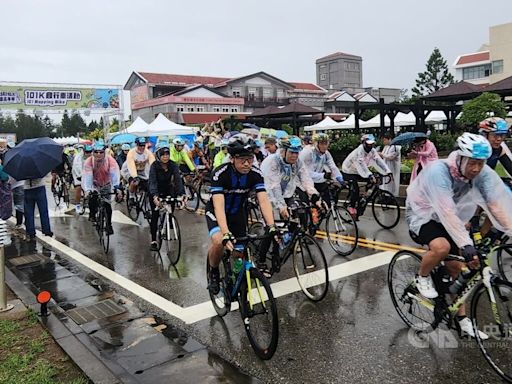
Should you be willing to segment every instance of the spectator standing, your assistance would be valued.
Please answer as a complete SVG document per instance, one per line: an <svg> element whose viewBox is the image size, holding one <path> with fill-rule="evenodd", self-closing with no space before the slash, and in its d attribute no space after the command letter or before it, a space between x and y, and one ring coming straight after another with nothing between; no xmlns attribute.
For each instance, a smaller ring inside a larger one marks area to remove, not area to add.
<svg viewBox="0 0 512 384"><path fill-rule="evenodd" d="M36 235L35 222L35 208L36 204L39 211L42 231L46 236L53 236L50 225L46 191L43 177L38 179L25 180L24 185L24 209L26 233L30 240L34 240Z"/></svg>
<svg viewBox="0 0 512 384"><path fill-rule="evenodd" d="M398 196L399 192L400 182L401 152L401 146L395 145L391 145L391 141L392 137L391 133L385 133L383 137L383 141L384 145L383 150L379 153L390 170L393 176L393 180L392 180L387 184L383 184L380 189L386 190L393 194L394 196Z"/></svg>
<svg viewBox="0 0 512 384"><path fill-rule="evenodd" d="M408 155L408 159L414 159L415 161L413 169L411 175L411 183L418 175L429 163L438 159L437 149L433 143L429 139L425 138L416 138L413 144L413 148Z"/></svg>

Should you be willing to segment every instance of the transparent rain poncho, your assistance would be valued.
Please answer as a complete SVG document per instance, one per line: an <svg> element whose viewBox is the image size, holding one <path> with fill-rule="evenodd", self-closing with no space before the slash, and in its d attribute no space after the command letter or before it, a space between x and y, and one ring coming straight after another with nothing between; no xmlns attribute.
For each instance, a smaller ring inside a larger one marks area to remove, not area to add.
<svg viewBox="0 0 512 384"><path fill-rule="evenodd" d="M342 164L342 172L349 174L357 174L364 178L370 177L373 173L369 170L369 166L374 166L383 174L387 174L391 173L387 165L374 148L368 153L364 149L363 144L361 144L349 154Z"/></svg>
<svg viewBox="0 0 512 384"><path fill-rule="evenodd" d="M495 227L512 236L512 194L495 171L485 165L480 174L470 182L460 174L459 169L461 158L457 152L452 152L447 160L437 160L428 165L411 184L407 189L406 212L406 217L410 230L418 236L421 226L431 220L439 222L443 225L458 247L462 248L467 245L473 244L465 225L470 220L478 205L484 209Z"/></svg>

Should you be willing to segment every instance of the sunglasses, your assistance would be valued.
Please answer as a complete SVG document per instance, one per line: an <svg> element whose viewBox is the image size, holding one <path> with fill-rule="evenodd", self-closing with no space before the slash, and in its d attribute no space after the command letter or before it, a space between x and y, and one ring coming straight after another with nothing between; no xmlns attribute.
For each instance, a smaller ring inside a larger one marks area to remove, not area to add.
<svg viewBox="0 0 512 384"><path fill-rule="evenodd" d="M104 154L105 151L95 150L94 153L97 154Z"/></svg>

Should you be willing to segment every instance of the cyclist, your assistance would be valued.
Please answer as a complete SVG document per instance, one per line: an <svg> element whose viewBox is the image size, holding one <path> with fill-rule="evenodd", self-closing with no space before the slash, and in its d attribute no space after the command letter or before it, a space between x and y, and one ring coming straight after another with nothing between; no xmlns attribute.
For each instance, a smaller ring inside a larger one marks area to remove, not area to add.
<svg viewBox="0 0 512 384"><path fill-rule="evenodd" d="M490 143L492 150L491 155L487 161L487 165L493 169L495 169L499 161L509 175L512 176L512 154L505 142L505 139L509 132L509 128L507 122L503 119L496 117L492 117L486 119L479 123L479 131Z"/></svg>
<svg viewBox="0 0 512 384"><path fill-rule="evenodd" d="M149 176L148 188L152 213L150 225L151 239L150 249L153 251L158 251L158 245L156 241L156 235L158 227L160 198L170 196L174 197L179 196L184 196L185 192L181 176L180 175L179 168L174 162L170 160L170 149L167 142L160 142L155 153L156 161L151 164Z"/></svg>
<svg viewBox="0 0 512 384"><path fill-rule="evenodd" d="M266 156L276 153L278 149L277 141L276 138L272 137L269 137L265 139L264 144L264 149L266 153Z"/></svg>
<svg viewBox="0 0 512 384"><path fill-rule="evenodd" d="M224 163L229 162L230 158L229 159L228 148L229 140L227 139L223 139L220 143L220 150L215 156L213 163L213 170Z"/></svg>
<svg viewBox="0 0 512 384"><path fill-rule="evenodd" d="M143 137L137 137L135 140L136 147L129 150L126 160L126 165L129 175L128 179L129 185L129 193L134 194L139 186L144 189L146 187L145 183L149 176L149 170L151 165L155 160L153 153L148 149L146 148L147 140ZM133 194L130 198L133 205L135 205Z"/></svg>
<svg viewBox="0 0 512 384"><path fill-rule="evenodd" d="M446 160L436 160L423 170L407 189L406 216L412 239L421 244L427 244L429 249L423 256L416 280L416 286L420 294L429 299L435 299L438 295L430 275L434 267L442 261L449 253L462 255L471 268L478 267L478 256L465 225L474 212L476 205L482 206L496 227L505 232L512 233L512 219L509 214L512 210L512 198L505 192L505 186L497 174L484 164L491 155L491 146L485 138L477 134L465 133L457 139L458 150L452 152ZM474 337L471 321L465 317L465 308L461 307L457 317L461 329ZM456 277L465 264L455 261L446 262L446 266L451 276Z"/></svg>
<svg viewBox="0 0 512 384"><path fill-rule="evenodd" d="M196 168L195 167L192 161L188 155L187 151L184 150L185 145L185 141L177 136L173 141L173 146L170 150L170 157L173 162L177 164L181 172L184 173L194 172Z"/></svg>
<svg viewBox="0 0 512 384"><path fill-rule="evenodd" d="M297 193L303 201L307 201L309 195L312 202L315 203L319 201L320 195L316 189L305 165L300 158L299 152L302 150L302 144L300 138L296 136L290 136L280 140L280 152L270 155L261 163L261 169L269 199L274 207L278 209L281 217L286 220L289 218L288 205L293 195Z"/></svg>
<svg viewBox="0 0 512 384"><path fill-rule="evenodd" d="M211 188L212 198L206 205L205 214L211 242L208 252L208 260L211 267L209 279L209 289L212 294L219 294L219 271L218 266L222 257L223 249L233 250L235 237L245 236L247 226L247 213L245 207L249 192L254 190L269 233L276 233L272 212L272 208L265 190L263 178L259 169L254 166L254 152L256 145L253 139L243 134L239 134L229 138L228 150L231 157L230 162L221 165L213 171Z"/></svg>
<svg viewBox="0 0 512 384"><path fill-rule="evenodd" d="M56 193L55 185L56 183L57 177L64 178L62 179L66 180L66 176L71 173L72 167L72 163L69 156L68 155L65 151L63 151L62 156L62 161L56 168L51 171L52 176L51 183L51 189L52 193Z"/></svg>
<svg viewBox="0 0 512 384"><path fill-rule="evenodd" d="M349 154L342 164L342 170L344 179L352 184L349 197L350 201L348 209L352 216L357 216L356 208L359 197L359 188L358 181L367 181L372 185L376 183L375 177L368 167L371 165L375 167L384 174L391 176L393 175L374 147L376 140L373 134L364 134L361 138L361 144Z"/></svg>
<svg viewBox="0 0 512 384"><path fill-rule="evenodd" d="M200 166L201 165L205 167L205 168L209 168L209 165L207 159L203 150L203 141L201 137L200 137L194 141L193 148L188 153L189 156L192 161L196 166Z"/></svg>
<svg viewBox="0 0 512 384"><path fill-rule="evenodd" d="M79 213L81 208L80 205L80 199L82 190L81 185L82 171L85 160L91 156L93 149L91 145L87 144L83 146L83 153L77 153L74 158L72 169L72 172L74 184L74 189L76 205L76 212Z"/></svg>
<svg viewBox="0 0 512 384"><path fill-rule="evenodd" d="M329 144L329 138L327 134L323 133L313 135L313 145L306 148L300 153L299 157L307 169L312 180L313 180L315 189L319 191L324 201L330 206L330 196L328 187L325 176L325 170L328 169L335 179L340 185L344 185L344 179L336 165L331 154L328 150Z"/></svg>
<svg viewBox="0 0 512 384"><path fill-rule="evenodd" d="M120 181L120 175L119 166L112 156L105 154L106 148L105 144L101 142L96 142L93 147L93 155L85 160L82 172L82 186L87 198L93 190L99 193L91 196L89 203L90 214L89 219L94 222L97 210L101 201L106 203L106 230L109 235L113 234L113 230L111 220L112 214L112 210L110 202L111 198L110 195L100 196L103 194L109 194L114 190L118 189Z"/></svg>
<svg viewBox="0 0 512 384"><path fill-rule="evenodd" d="M127 156L131 148L130 145L125 143L121 146L121 150L117 156L116 155L116 160L118 164L119 168L123 168L122 167L125 162L127 158Z"/></svg>

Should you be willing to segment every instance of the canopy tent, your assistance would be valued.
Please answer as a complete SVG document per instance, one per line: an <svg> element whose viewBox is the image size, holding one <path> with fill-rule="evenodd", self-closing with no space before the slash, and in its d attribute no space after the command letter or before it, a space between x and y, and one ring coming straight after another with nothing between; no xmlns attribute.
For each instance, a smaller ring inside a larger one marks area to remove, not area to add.
<svg viewBox="0 0 512 384"><path fill-rule="evenodd" d="M134 133L144 131L146 130L149 124L147 123L139 116L136 119L126 130L124 133L136 134Z"/></svg>
<svg viewBox="0 0 512 384"><path fill-rule="evenodd" d="M188 135L196 133L193 128L180 125L173 122L167 119L164 115L160 113L155 120L151 123L146 125L146 127L140 125L140 128L133 129L129 132L130 127L127 131L132 134L139 136L167 136ZM136 120L132 126L138 121Z"/></svg>
<svg viewBox="0 0 512 384"><path fill-rule="evenodd" d="M317 123L310 126L304 127L305 132L306 131L319 130L323 130L334 129L337 125L338 123L330 117L328 116L321 121Z"/></svg>
<svg viewBox="0 0 512 384"><path fill-rule="evenodd" d="M67 137L63 137L55 138L53 140L57 143L61 145L72 145L81 143L82 144L86 143L90 143L90 140L81 139L77 137L71 136Z"/></svg>
<svg viewBox="0 0 512 384"><path fill-rule="evenodd" d="M356 122L354 114L351 114L343 121L337 124L337 127L334 129L355 129L355 122ZM359 126L365 122L361 120L360 120L359 121Z"/></svg>
<svg viewBox="0 0 512 384"><path fill-rule="evenodd" d="M398 112L394 119L394 126L401 126L399 127L408 126L415 126L416 124L416 118L413 112L411 110L410 112L406 114L402 112Z"/></svg>
<svg viewBox="0 0 512 384"><path fill-rule="evenodd" d="M380 114L375 116L367 121L363 122L360 124L360 128L377 128L381 126L380 119ZM389 128L390 124L390 120L389 118L386 114L384 117L384 126Z"/></svg>
<svg viewBox="0 0 512 384"><path fill-rule="evenodd" d="M425 120L425 123L430 124L440 123L445 121L448 119L443 111L431 111Z"/></svg>

